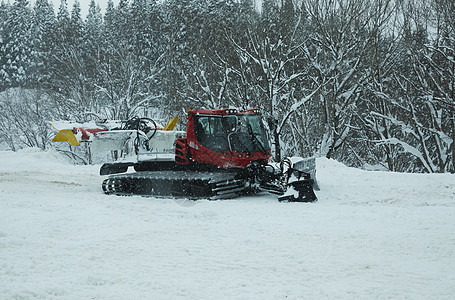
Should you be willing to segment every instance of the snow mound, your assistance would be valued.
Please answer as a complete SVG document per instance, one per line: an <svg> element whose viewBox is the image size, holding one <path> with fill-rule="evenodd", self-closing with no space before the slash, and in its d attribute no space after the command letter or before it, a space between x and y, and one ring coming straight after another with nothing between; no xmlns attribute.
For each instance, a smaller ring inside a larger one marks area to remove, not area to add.
<svg viewBox="0 0 455 300"><path fill-rule="evenodd" d="M40 168L42 169L55 168L57 165L62 167L70 165L58 152L52 149L45 151L39 148L25 148L16 152L8 151L0 151L0 155L2 158L3 163L2 170L4 171L8 170L9 171L27 170Z"/></svg>
<svg viewBox="0 0 455 300"><path fill-rule="evenodd" d="M390 204L402 206L455 206L455 178L453 174L413 174L399 173L384 171L367 171L348 167L339 162L320 157L317 161L317 175L321 190L318 195L321 200L331 202L335 201L343 204L364 205Z"/></svg>

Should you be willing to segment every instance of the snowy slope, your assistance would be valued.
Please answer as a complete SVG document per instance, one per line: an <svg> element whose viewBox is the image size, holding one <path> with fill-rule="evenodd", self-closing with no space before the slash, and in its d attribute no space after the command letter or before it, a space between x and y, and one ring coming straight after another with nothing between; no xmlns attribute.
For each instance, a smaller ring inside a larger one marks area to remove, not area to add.
<svg viewBox="0 0 455 300"><path fill-rule="evenodd" d="M65 162L57 153L29 149L18 152L0 152L0 299L302 299L363 299L368 298L451 299L455 293L455 176L450 174L432 175L371 172L348 168L339 163L323 159L318 159L319 202L310 204L298 203L279 203L274 196L265 195L224 201L189 201L182 199L165 199L107 196L102 194L100 187L102 179L98 174L98 166L74 166Z"/></svg>

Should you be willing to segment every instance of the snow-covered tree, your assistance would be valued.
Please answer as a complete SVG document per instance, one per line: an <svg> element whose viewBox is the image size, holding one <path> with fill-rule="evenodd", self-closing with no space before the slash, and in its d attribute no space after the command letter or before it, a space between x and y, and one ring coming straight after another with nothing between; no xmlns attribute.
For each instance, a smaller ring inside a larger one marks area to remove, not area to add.
<svg viewBox="0 0 455 300"><path fill-rule="evenodd" d="M38 0L35 2L34 11L32 32L34 55L34 60L31 66L31 74L34 86L46 86L50 79L51 75L51 65L50 67L53 44L53 39L55 19L55 15L53 7L47 0Z"/></svg>
<svg viewBox="0 0 455 300"><path fill-rule="evenodd" d="M10 9L10 5L7 5L3 0L0 4L0 91L5 90L9 85L10 79L8 74L5 69L7 61L7 56L5 51L8 49L5 46L7 39L6 31L7 27L6 25L8 16Z"/></svg>
<svg viewBox="0 0 455 300"><path fill-rule="evenodd" d="M374 6L364 1L333 1L329 0L319 1L308 0L304 2L305 9L311 20L312 32L310 36L312 45L306 48L307 58L311 60L312 70L312 76L315 84L321 87L318 95L322 110L321 115L325 128L321 141L320 152L329 158L335 156L337 151L343 147L349 136L353 121L353 117L359 99L361 87L365 80L365 61L373 37L368 26L368 21L374 12Z"/></svg>
<svg viewBox="0 0 455 300"><path fill-rule="evenodd" d="M0 139L8 144L10 149L14 151L26 147L38 147L44 150L49 146L52 134L52 130L47 122L55 117L58 113L55 103L51 100L47 94L39 90L16 88L12 88L5 91L0 94Z"/></svg>
<svg viewBox="0 0 455 300"><path fill-rule="evenodd" d="M302 21L301 15L295 11L290 1L281 6L274 1L264 1L259 22L244 30L242 35L231 36L230 41L239 56L238 63L234 68L242 80L248 80L247 85L256 86L256 94L248 104L262 109L269 122L269 126L272 132L276 160L281 160L281 137L289 117L288 113L293 113L306 102L305 93L311 94L312 91L298 90L297 95L295 92L301 78L306 75L307 70L302 59L304 54L302 46L304 42L301 29Z"/></svg>
<svg viewBox="0 0 455 300"><path fill-rule="evenodd" d="M437 172L453 172L453 124L451 120L453 109L453 62L450 52L453 47L447 45L443 33L450 27L450 23L444 24L440 2L435 12L440 11L436 15L436 36L429 35L427 29L432 26L429 16L429 6L417 6L413 3L409 2L403 6L403 15L402 33L393 51L387 49L387 57L382 66L385 75L381 81L379 76L369 80L369 85L372 89L377 100L374 107L370 107L370 117L366 119L372 131L376 133L376 143L384 149L387 156L389 170Z"/></svg>
<svg viewBox="0 0 455 300"><path fill-rule="evenodd" d="M228 85L233 83L231 63L233 55L228 41L226 32L234 27L232 13L237 4L232 1L225 1L213 0L211 1L190 1L184 9L188 12L183 16L175 17L181 24L180 39L187 45L188 57L184 52L180 54L176 65L180 68L184 84L180 90L180 95L183 99L180 105L187 103L202 108L217 108L231 106L236 102Z"/></svg>
<svg viewBox="0 0 455 300"><path fill-rule="evenodd" d="M105 56L104 49L106 45L106 40L103 35L103 21L100 7L92 0L89 5L88 15L86 17L83 32L83 40L84 44L83 51L85 66L88 73L88 77L92 80L92 84L99 84L99 78L97 66L105 60Z"/></svg>
<svg viewBox="0 0 455 300"><path fill-rule="evenodd" d="M6 19L3 24L2 33L2 47L1 52L4 56L4 61L1 72L5 85L13 87L24 86L29 83L29 70L33 60L32 29L32 13L27 0L15 0L8 11Z"/></svg>

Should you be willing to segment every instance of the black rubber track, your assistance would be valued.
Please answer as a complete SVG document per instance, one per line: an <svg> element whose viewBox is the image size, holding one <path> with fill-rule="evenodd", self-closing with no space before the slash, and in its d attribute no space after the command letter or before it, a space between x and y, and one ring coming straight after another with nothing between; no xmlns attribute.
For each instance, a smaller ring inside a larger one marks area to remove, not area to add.
<svg viewBox="0 0 455 300"><path fill-rule="evenodd" d="M182 171L165 170L163 171L146 171L131 173L112 175L105 179L101 187L106 194L125 195L160 196L169 196L195 198L209 198L213 199L222 198L230 198L240 195L246 188L246 182L243 172L231 172L221 171L203 172L186 170Z"/></svg>

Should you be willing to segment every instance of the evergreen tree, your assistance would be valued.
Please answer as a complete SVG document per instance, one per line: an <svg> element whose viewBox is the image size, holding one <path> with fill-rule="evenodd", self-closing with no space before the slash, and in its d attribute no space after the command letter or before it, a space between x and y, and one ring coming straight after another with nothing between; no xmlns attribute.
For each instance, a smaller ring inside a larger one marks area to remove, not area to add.
<svg viewBox="0 0 455 300"><path fill-rule="evenodd" d="M130 7L127 0L120 0L118 5L114 12L113 19L112 17L114 32L113 31L114 39L114 43L119 46L126 49L131 49L133 44L132 41L133 34L132 30L130 12Z"/></svg>
<svg viewBox="0 0 455 300"><path fill-rule="evenodd" d="M53 31L55 20L55 16L53 6L46 0L37 0L34 7L33 30L33 46L35 55L34 58L35 60L31 67L31 76L33 76L34 85L38 86L42 86L48 83L51 75L50 58L52 56L53 42Z"/></svg>
<svg viewBox="0 0 455 300"><path fill-rule="evenodd" d="M71 72L70 68L71 62L68 58L70 51L71 32L70 23L70 16L68 10L67 0L61 0L57 13L54 29L52 53L50 67L51 65L51 71L50 88L56 92L68 96L71 84L68 82Z"/></svg>
<svg viewBox="0 0 455 300"><path fill-rule="evenodd" d="M32 14L27 0L15 0L12 6L4 24L2 42L3 43L1 52L4 56L6 61L2 67L2 74L5 81L4 84L11 87L26 86L29 82L28 76L30 67L33 60L32 41L32 36L31 32L32 24Z"/></svg>
<svg viewBox="0 0 455 300"><path fill-rule="evenodd" d="M281 35L286 42L289 43L291 42L288 39L292 38L295 22L296 15L293 2L292 0L282 0L279 23L278 24Z"/></svg>
<svg viewBox="0 0 455 300"><path fill-rule="evenodd" d="M68 36L70 31L69 26L70 22L70 18L68 10L67 1L68 0L61 0L57 14L56 20L55 31L56 44L62 44L63 42L68 40Z"/></svg>
<svg viewBox="0 0 455 300"><path fill-rule="evenodd" d="M90 3L87 17L84 26L84 38L83 38L85 46L83 52L84 56L85 66L87 70L89 78L93 81L93 84L97 84L99 80L97 66L103 63L104 58L104 54L105 40L103 37L103 21L100 7L92 0Z"/></svg>
<svg viewBox="0 0 455 300"><path fill-rule="evenodd" d="M84 25L82 20L80 2L77 0L75 0L72 8L69 23L68 42L75 50L83 45L83 33ZM78 49L79 53L80 49Z"/></svg>
<svg viewBox="0 0 455 300"><path fill-rule="evenodd" d="M103 23L103 18L101 12L101 10L98 4L96 4L94 0L91 0L89 7L88 14L86 18L85 25L85 34L86 32L85 39L87 40L91 40L96 42L96 40L100 40Z"/></svg>
<svg viewBox="0 0 455 300"><path fill-rule="evenodd" d="M6 23L7 24L8 15L10 12L10 5L7 4L2 0L0 7L0 92L4 90L9 86L10 80L9 75L6 71L6 64L8 60L6 51L7 49L5 46L8 40L6 31L7 29Z"/></svg>
<svg viewBox="0 0 455 300"><path fill-rule="evenodd" d="M104 22L106 31L108 31L109 32L113 25L114 11L115 10L113 1L112 0L108 0L106 11L104 15Z"/></svg>

